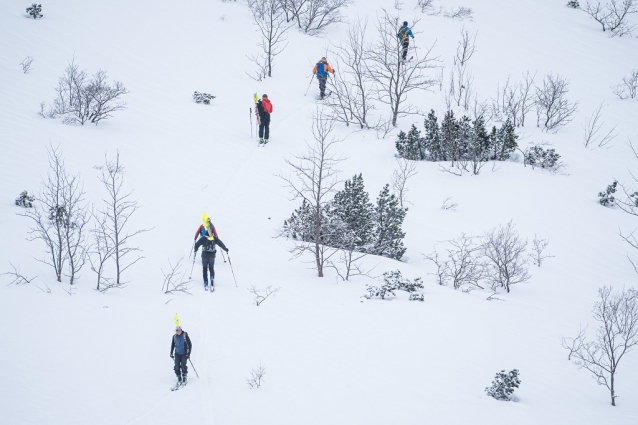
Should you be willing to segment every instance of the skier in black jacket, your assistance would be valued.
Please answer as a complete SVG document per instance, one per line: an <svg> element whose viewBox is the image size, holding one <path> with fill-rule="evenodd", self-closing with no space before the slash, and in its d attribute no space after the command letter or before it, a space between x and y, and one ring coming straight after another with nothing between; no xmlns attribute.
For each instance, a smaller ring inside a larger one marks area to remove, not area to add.
<svg viewBox="0 0 638 425"><path fill-rule="evenodd" d="M213 235L208 235L207 231L197 242L194 247L195 255L201 245L202 249L203 281L205 290L208 290L208 271L210 271L210 290L214 292L214 280L215 274L214 269L214 265L216 253L216 245L219 245L224 251L228 252L229 250L221 240Z"/></svg>
<svg viewBox="0 0 638 425"><path fill-rule="evenodd" d="M177 385L186 384L188 371L187 366L187 361L192 350L192 343L187 333L182 330L181 325L176 328L176 333L173 335L170 353L170 357L175 359L175 363L174 370L178 380Z"/></svg>

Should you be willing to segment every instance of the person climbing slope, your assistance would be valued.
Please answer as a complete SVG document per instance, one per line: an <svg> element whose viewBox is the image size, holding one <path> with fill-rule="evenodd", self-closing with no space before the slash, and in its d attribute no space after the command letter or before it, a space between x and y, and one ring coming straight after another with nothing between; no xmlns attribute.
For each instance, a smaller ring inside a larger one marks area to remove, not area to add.
<svg viewBox="0 0 638 425"><path fill-rule="evenodd" d="M258 115L259 127L259 132L260 144L267 144L269 140L269 131L270 117L273 111L273 106L266 94L263 94L261 99L259 100L256 99L256 110ZM257 98L256 94L254 98Z"/></svg>
<svg viewBox="0 0 638 425"><path fill-rule="evenodd" d="M172 338L170 357L174 359L175 364L174 369L177 379L176 388L187 383L187 376L188 372L187 361L189 358L192 351L192 344L187 332L182 331L181 326L176 326L175 333Z"/></svg>
<svg viewBox="0 0 638 425"><path fill-rule="evenodd" d="M203 282L205 290L208 290L209 286L208 274L210 271L210 288L211 292L214 291L214 277L215 279L214 265L216 253L216 245L219 245L224 251L228 252L229 250L221 240L217 236L217 232L209 218L208 218L205 213L202 216L203 223L199 230L200 239L194 244L194 253L196 256L199 247L202 247L202 252ZM205 222L207 226L203 226Z"/></svg>
<svg viewBox="0 0 638 425"><path fill-rule="evenodd" d="M329 73L334 73L334 71L328 63L326 57L322 57L320 61L314 66L313 70L313 74L316 75L319 82L320 95L320 99L325 99L325 92L327 80Z"/></svg>
<svg viewBox="0 0 638 425"><path fill-rule="evenodd" d="M404 20L402 27L398 30L397 36L402 46L402 59L403 63L405 62L409 46L409 42L410 37L414 40L414 36L411 30L408 26L408 22Z"/></svg>

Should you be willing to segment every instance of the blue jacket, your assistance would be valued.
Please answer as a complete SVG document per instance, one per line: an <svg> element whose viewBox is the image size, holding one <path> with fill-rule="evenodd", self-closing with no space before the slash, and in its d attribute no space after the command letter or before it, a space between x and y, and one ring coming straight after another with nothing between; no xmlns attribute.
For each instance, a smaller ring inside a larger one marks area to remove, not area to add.
<svg viewBox="0 0 638 425"><path fill-rule="evenodd" d="M401 31L404 29L408 30L407 31L407 35L414 39L414 36L411 30L407 25L403 25L400 29L398 33L397 32L397 37L401 37Z"/></svg>
<svg viewBox="0 0 638 425"><path fill-rule="evenodd" d="M192 349L192 345L189 337L186 331L182 331L181 335L174 334L172 339L171 350L171 356L175 350L175 354L183 355L184 354L189 355Z"/></svg>

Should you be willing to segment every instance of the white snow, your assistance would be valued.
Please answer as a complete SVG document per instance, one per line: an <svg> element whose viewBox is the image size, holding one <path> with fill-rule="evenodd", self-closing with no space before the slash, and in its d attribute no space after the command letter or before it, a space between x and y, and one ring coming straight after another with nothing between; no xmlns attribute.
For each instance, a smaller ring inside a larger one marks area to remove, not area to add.
<svg viewBox="0 0 638 425"><path fill-rule="evenodd" d="M411 205L404 226L407 251L404 262L368 257L366 264L380 273L399 268L407 278L424 277L425 303L408 302L405 292L390 301L363 299L367 277L340 283L332 272L320 280L306 262L290 259L288 242L276 237L281 224L297 206L276 174L288 171L284 160L307 149L316 82L304 97L314 63L347 33L346 25L332 27L317 38L290 31L288 48L276 59L273 78L257 83L245 75L254 68L246 56L257 52L258 35L245 2L200 1L51 0L43 4L42 20L26 19L25 4L2 1L0 11L0 272L10 271L9 260L36 281L27 285L5 285L6 276L0 277L0 424L428 424L635 424L638 420L638 353L629 353L619 366L617 408L610 405L608 391L570 363L559 341L589 322L597 288L607 284L619 288L635 285L636 275L625 255L636 254L617 234L637 227L635 217L598 205L596 195L615 179L628 183L638 164L626 143L629 137L638 142L638 102L616 98L610 89L636 68L637 38L608 38L585 13L565 7L566 0L471 0L452 3L473 8L475 18L464 22L421 14L413 0L402 1L401 19L423 18L415 29L417 49L437 41L434 51L449 68L462 27L478 32L477 52L470 63L478 93L487 100L510 74L515 81L525 70L559 73L571 81L569 99L580 102L576 120L555 134L542 133L530 123L522 130L521 145L549 141L568 166L565 174L554 175L509 161L475 176L458 177L439 171L436 163L418 162L418 175L409 181ZM26 240L29 223L12 201L23 189L36 194L47 171L47 146L60 146L70 171L81 174L89 202L99 202L103 193L94 167L118 149L127 171L125 182L141 205L130 225L154 229L136 239L146 258L125 273L129 286L103 294L94 290L94 275L86 266L70 297L68 281L56 283L51 269L42 263L44 245ZM487 290L468 294L435 284L432 265L423 258L439 242L465 233L476 235L511 220L530 241L535 234L550 239L551 259L541 268L531 267L532 279L499 296L505 301L486 301ZM128 88L128 108L96 126L71 126L36 116L40 101L52 102L58 78L74 55L79 66L94 71L101 68ZM201 265L194 264L192 296L162 294L163 268L188 254L203 211L211 216L230 252L239 288L235 287L229 264L217 257L217 291L211 295L200 288ZM383 141L372 132L339 127L342 179L361 172L372 199L390 179L395 165L394 133ZM175 393L168 391L174 380L169 350L175 312L194 343L190 384ZM618 126L619 136L610 148L584 149L581 126L602 101L606 122ZM274 105L270 143L262 149L250 135L249 110L253 92L267 93ZM498 370L519 368L522 382L516 403L498 402L483 393ZM394 12L393 0L358 0L345 12L350 19L368 17L370 30L382 7ZM412 94L409 100L425 110L444 111L439 90ZM279 293L256 308L247 287L281 286ZM250 390L245 379L261 361L267 368L263 387ZM192 102L194 90L218 96L207 106ZM441 204L450 195L459 206L456 212L442 211ZM27 75L18 64L28 55L36 59ZM400 130L421 121L416 117L399 119Z"/></svg>

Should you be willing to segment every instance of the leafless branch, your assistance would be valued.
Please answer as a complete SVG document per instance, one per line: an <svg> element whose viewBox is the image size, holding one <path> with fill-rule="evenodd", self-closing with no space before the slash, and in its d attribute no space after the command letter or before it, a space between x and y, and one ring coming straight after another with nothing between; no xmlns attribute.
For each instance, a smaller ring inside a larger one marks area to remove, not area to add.
<svg viewBox="0 0 638 425"><path fill-rule="evenodd" d="M171 294L179 292L192 295L189 291L189 284L190 280L186 278L186 270L182 271L182 267L181 265L183 258L180 258L177 263L173 265L169 259L169 267L167 272L162 271L164 278L162 289L165 294Z"/></svg>
<svg viewBox="0 0 638 425"><path fill-rule="evenodd" d="M0 276L6 275L11 277L14 279L7 285L16 284L24 284L31 283L37 276L30 278L25 276L21 274L20 269L14 265L9 261L9 263L14 270L11 272L7 272L0 274Z"/></svg>
<svg viewBox="0 0 638 425"><path fill-rule="evenodd" d="M27 56L20 64L22 68L24 74L27 74L30 70L31 66L34 61L34 58L30 56Z"/></svg>
<svg viewBox="0 0 638 425"><path fill-rule="evenodd" d="M280 287L274 288L270 285L263 289L255 287L254 285L247 289L254 297L254 302L257 307L266 300L269 296L277 293L280 289Z"/></svg>
<svg viewBox="0 0 638 425"><path fill-rule="evenodd" d="M583 139L585 147L589 147L591 145L597 145L597 147L604 147L619 135L615 132L617 125L612 128L608 131L602 129L605 123L602 119L602 110L604 105L602 102L597 109L592 114L587 123L583 125L584 133L584 139Z"/></svg>

